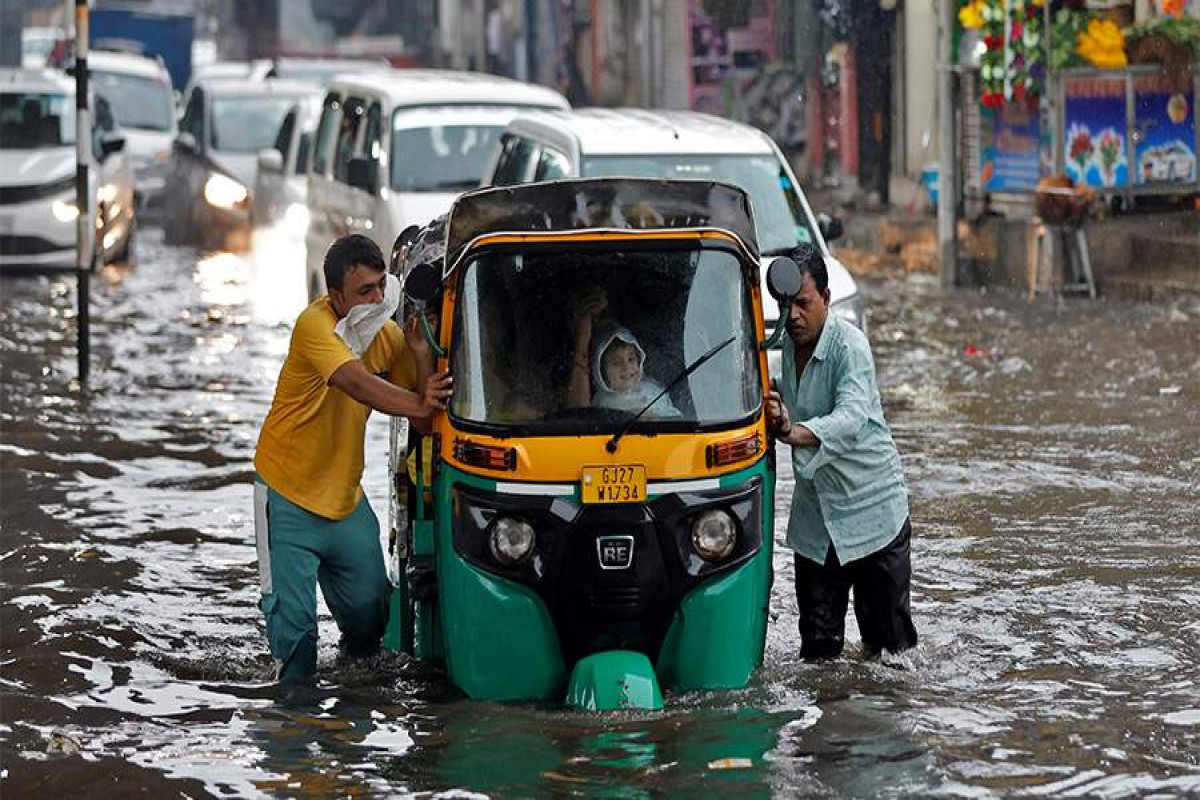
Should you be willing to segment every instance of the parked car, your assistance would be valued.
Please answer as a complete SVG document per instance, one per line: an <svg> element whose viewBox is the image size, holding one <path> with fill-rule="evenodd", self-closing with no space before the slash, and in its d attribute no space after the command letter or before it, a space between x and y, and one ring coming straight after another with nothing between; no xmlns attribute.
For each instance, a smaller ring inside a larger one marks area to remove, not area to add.
<svg viewBox="0 0 1200 800"><path fill-rule="evenodd" d="M75 82L62 73L50 70L0 69L0 269L72 269L76 262L76 129ZM101 263L129 259L135 234L133 169L110 104L102 95L93 96L89 175L96 213L95 256Z"/></svg>
<svg viewBox="0 0 1200 800"><path fill-rule="evenodd" d="M286 114L281 124L273 146L260 152L258 159L258 169L251 210L252 226L257 227L281 226L286 233L303 241L308 225L307 190L307 174L313 139L321 110L321 97L315 95L297 102Z"/></svg>
<svg viewBox="0 0 1200 800"><path fill-rule="evenodd" d="M339 236L356 231L370 236L388 253L397 234L412 224L423 225L447 211L458 193L477 186L496 142L505 125L521 110L569 108L566 98L550 89L489 75L452 71L401 69L338 77L331 81L322 105L308 178L309 225L306 240L309 295L314 298L326 290L321 264L328 245Z"/></svg>
<svg viewBox="0 0 1200 800"><path fill-rule="evenodd" d="M150 216L161 216L172 143L177 133L174 93L169 73L160 59L135 54L106 51L97 51L89 54L88 61L91 81L95 91L106 97L126 138L126 149L132 160L135 174L138 217L143 222Z"/></svg>
<svg viewBox="0 0 1200 800"><path fill-rule="evenodd" d="M284 117L297 102L320 91L313 85L280 80L260 81L203 78L194 84L186 99L172 153L164 226L168 243L192 243L207 247L241 248L248 245L253 190L260 151L272 146Z"/></svg>
<svg viewBox="0 0 1200 800"><path fill-rule="evenodd" d="M515 117L502 135L484 176L483 185L505 185L572 177L631 177L692 178L723 181L743 188L751 198L763 263L762 276L764 298L770 296L766 290L766 264L775 256L784 255L803 242L819 248L827 260L833 312L866 329L863 304L854 279L829 251L828 242L841 234L842 226L838 219L813 213L792 170L775 143L765 133L741 123L695 112L592 108L574 111L535 112ZM769 330L778 318L778 305L769 301L763 305Z"/></svg>

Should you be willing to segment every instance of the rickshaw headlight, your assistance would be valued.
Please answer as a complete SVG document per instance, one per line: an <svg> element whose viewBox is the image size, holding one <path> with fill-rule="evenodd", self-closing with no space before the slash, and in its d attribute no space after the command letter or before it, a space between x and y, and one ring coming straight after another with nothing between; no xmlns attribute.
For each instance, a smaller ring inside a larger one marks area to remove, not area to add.
<svg viewBox="0 0 1200 800"><path fill-rule="evenodd" d="M492 524L489 539L489 548L492 556L500 564L506 566L515 566L527 560L533 551L535 540L535 531L528 523L508 517L499 517Z"/></svg>
<svg viewBox="0 0 1200 800"><path fill-rule="evenodd" d="M711 562L721 561L731 553L735 545L737 536L735 522L729 513L720 509L711 509L701 513L695 518L692 528L692 541L695 551L704 559Z"/></svg>

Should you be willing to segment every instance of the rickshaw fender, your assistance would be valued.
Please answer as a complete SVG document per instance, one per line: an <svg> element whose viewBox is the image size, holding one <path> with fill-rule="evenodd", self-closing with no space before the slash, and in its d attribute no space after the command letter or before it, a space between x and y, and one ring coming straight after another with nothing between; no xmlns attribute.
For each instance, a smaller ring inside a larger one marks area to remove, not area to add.
<svg viewBox="0 0 1200 800"><path fill-rule="evenodd" d="M732 572L703 584L685 597L667 632L657 662L658 673L664 685L674 690L740 689L748 683L754 670L762 661L772 574L770 542L767 538L755 557Z"/></svg>
<svg viewBox="0 0 1200 800"><path fill-rule="evenodd" d="M649 659L642 653L620 650L594 653L578 661L571 674L566 704L587 711L605 711L629 709L660 710L663 704L662 696L654 670Z"/></svg>

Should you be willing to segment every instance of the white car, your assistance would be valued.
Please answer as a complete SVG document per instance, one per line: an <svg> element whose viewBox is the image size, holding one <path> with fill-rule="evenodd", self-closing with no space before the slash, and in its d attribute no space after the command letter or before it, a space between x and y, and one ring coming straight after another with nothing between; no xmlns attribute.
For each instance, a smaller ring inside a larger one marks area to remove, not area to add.
<svg viewBox="0 0 1200 800"><path fill-rule="evenodd" d="M76 261L76 116L74 79L53 70L0 69L0 270L74 269ZM130 257L135 227L133 169L110 105L102 95L92 96L92 142L88 171L96 216L95 251L99 263L124 260Z"/></svg>
<svg viewBox="0 0 1200 800"><path fill-rule="evenodd" d="M95 92L104 95L110 102L117 120L126 138L126 149L132 160L135 174L138 215L143 222L148 215L161 216L163 196L173 141L177 133L174 93L169 73L161 60L140 55L105 51L93 51L88 57L91 84Z"/></svg>
<svg viewBox="0 0 1200 800"><path fill-rule="evenodd" d="M534 112L516 117L507 127L486 170L483 185L506 185L571 177L695 178L728 182L744 189L751 199L762 258L762 286L768 335L778 318L778 307L766 290L766 266L773 256L784 255L803 242L819 248L827 263L833 311L865 331L866 323L861 295L849 271L831 255L827 243L841 234L842 224L835 218L813 213L788 162L767 134L744 124L696 112L593 108L573 111Z"/></svg>
<svg viewBox="0 0 1200 800"><path fill-rule="evenodd" d="M315 95L296 103L283 119L273 146L260 152L258 159L258 169L251 210L252 225L256 228L280 226L285 234L302 242L308 226L307 190L307 173L316 127L321 111L321 98Z"/></svg>
<svg viewBox="0 0 1200 800"><path fill-rule="evenodd" d="M569 108L566 98L551 89L494 76L465 72L418 69L397 69L336 77L328 85L317 130L308 179L309 224L306 242L309 297L313 299L326 291L322 260L331 241L349 232L370 235L385 254L390 252L396 236L410 225L423 225L447 211L460 192L477 187L494 146L505 125L522 110Z"/></svg>
<svg viewBox="0 0 1200 800"><path fill-rule="evenodd" d="M172 154L164 212L164 236L170 244L193 243L211 247L244 247L249 245L250 214L260 152L273 145L285 115L300 101L320 93L314 85L278 80L203 79L193 83L185 102Z"/></svg>

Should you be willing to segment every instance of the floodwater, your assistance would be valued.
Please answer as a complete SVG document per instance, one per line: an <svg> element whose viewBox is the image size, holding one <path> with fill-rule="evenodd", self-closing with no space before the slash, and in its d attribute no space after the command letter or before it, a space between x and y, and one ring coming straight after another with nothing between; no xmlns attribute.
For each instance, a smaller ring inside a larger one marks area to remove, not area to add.
<svg viewBox="0 0 1200 800"><path fill-rule="evenodd" d="M16 798L61 791L101 796L559 795L644 796L718 791L729 796L1200 796L1200 307L1043 300L1031 305L1013 294L941 291L928 279L872 279L865 283L881 388L911 488L914 535L913 612L922 639L917 650L890 663L862 661L853 622L844 658L814 666L798 661L791 559L779 549L766 660L749 687L739 692L669 695L662 713L592 715L552 708L464 700L435 668L389 654L370 664L337 664L333 621L324 617L319 687L311 698L276 703L260 615L250 505L253 448L303 293L302 258L282 245L263 245L249 258L169 248L147 233L138 267L94 281L92 387L84 400L74 386L74 283L65 279L4 279L0 304L0 794ZM386 425L369 428L367 489L384 515ZM778 512L786 514L791 477L782 469ZM747 758L749 767L717 770L710 762Z"/></svg>

